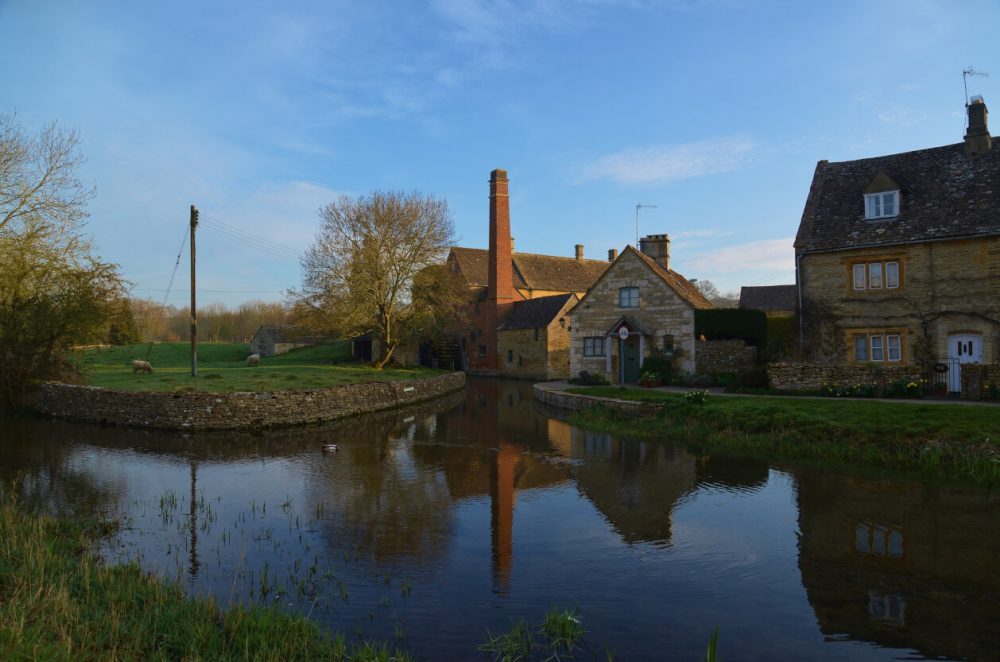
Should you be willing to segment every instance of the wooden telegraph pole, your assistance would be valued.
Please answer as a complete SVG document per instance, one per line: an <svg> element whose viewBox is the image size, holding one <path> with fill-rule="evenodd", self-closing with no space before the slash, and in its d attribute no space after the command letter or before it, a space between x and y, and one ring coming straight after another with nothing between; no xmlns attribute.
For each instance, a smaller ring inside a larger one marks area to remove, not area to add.
<svg viewBox="0 0 1000 662"><path fill-rule="evenodd" d="M191 344L191 373L192 377L197 377L197 326L196 303L196 230L198 223L199 212L195 206L191 204L190 211L190 267L191 289L191 308L190 312L191 318L190 334Z"/></svg>

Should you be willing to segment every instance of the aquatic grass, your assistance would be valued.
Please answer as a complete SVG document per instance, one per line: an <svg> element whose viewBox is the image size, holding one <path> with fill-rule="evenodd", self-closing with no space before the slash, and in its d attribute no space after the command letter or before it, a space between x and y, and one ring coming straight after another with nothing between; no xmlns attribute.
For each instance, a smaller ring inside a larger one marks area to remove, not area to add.
<svg viewBox="0 0 1000 662"><path fill-rule="evenodd" d="M180 585L145 574L136 564L106 567L88 550L95 540L113 531L114 523L95 521L77 522L23 513L11 488L0 488L0 593L0 647L6 659L86 660L109 659L258 659L411 660L407 652L386 643L362 641L347 647L342 637L331 637L309 620L260 607L236 607L223 611L212 598L186 598Z"/></svg>
<svg viewBox="0 0 1000 662"><path fill-rule="evenodd" d="M670 439L705 449L722 449L769 457L817 459L917 470L944 477L958 478L988 485L1000 482L1000 409L991 406L941 405L833 400L817 400L728 396L711 399L700 406L692 406L681 394L643 390L594 387L570 390L579 394L663 403L657 416L641 418L623 416L599 405L573 414L571 423L618 434Z"/></svg>
<svg viewBox="0 0 1000 662"><path fill-rule="evenodd" d="M586 630L583 628L578 609L570 610L551 606L537 627L533 628L522 619L511 621L511 626L508 631L495 635L487 629L486 640L479 647L480 651L492 654L494 660L501 662L515 662L540 658L546 661L554 660L571 659L575 651L582 650L581 646ZM613 654L606 647L604 651L606 659L613 659Z"/></svg>

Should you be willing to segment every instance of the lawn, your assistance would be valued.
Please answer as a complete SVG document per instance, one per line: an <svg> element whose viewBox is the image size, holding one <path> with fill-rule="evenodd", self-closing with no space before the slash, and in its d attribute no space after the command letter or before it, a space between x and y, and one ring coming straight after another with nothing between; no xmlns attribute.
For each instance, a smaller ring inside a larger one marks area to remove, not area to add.
<svg viewBox="0 0 1000 662"><path fill-rule="evenodd" d="M164 391L193 390L217 392L307 389L361 382L407 380L431 376L437 372L425 368L411 369L390 368L377 370L367 365L351 362L349 340L334 343L296 349L278 356L262 358L259 368L246 367L246 357L250 354L249 345L238 343L204 343L198 345L198 379L190 377L190 347L189 343L162 343L135 345L87 349L76 354L74 358L80 367L87 384L118 390L139 391ZM131 368L132 359L146 359L155 368L152 374L133 374Z"/></svg>
<svg viewBox="0 0 1000 662"><path fill-rule="evenodd" d="M897 403L834 399L830 400L774 397L710 396L704 406L686 403L683 394L613 387L571 388L571 393L601 397L652 402L662 401L665 407L658 418L629 420L609 413L581 413L579 422L617 431L650 436L668 435L708 440L715 444L746 450L755 449L778 456L819 457L897 466L917 466L987 482L1000 480L1000 408L993 406L969 406L957 404Z"/></svg>

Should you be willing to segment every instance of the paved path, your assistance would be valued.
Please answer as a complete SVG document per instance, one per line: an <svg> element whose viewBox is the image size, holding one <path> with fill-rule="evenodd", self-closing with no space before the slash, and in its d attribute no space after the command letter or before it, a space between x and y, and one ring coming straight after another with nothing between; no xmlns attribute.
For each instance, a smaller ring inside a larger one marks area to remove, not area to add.
<svg viewBox="0 0 1000 662"><path fill-rule="evenodd" d="M657 387L649 389L635 386L626 386L630 390L649 390L682 394L697 390L705 390L714 395L727 397L772 398L788 398L794 400L815 400L832 401L839 400L869 402L881 402L895 404L924 405L949 405L1000 407L1000 401L973 401L949 398L935 399L873 398L860 398L842 397L838 398L823 396L791 396L762 394L728 393L721 387L701 387L667 386ZM554 381L541 383L536 385L552 390L563 391L573 388L583 388L579 385L570 384L566 381Z"/></svg>

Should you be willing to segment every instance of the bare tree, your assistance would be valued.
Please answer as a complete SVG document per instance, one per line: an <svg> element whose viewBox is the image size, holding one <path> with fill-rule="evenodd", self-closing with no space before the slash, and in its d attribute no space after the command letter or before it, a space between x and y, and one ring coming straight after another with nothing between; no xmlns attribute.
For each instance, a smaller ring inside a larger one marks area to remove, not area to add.
<svg viewBox="0 0 1000 662"><path fill-rule="evenodd" d="M390 361L394 350L420 320L426 320L424 304L434 303L413 295L414 278L420 273L440 273L427 268L443 262L448 248L453 242L453 224L445 201L417 193L377 192L355 198L344 196L320 209L321 227L315 241L302 259L303 283L301 291L290 293L295 309L311 326L349 336L371 333L380 344L380 354L374 365L381 369Z"/></svg>
<svg viewBox="0 0 1000 662"><path fill-rule="evenodd" d="M44 128L37 137L28 135L12 116L0 116L0 406L15 404L33 380L63 377L72 371L64 355L71 345L106 338L109 323L123 311L124 284L115 265L101 261L81 233L87 214L86 203L94 193L79 182L74 171L83 160L78 151L79 138L75 133L61 131L54 123Z"/></svg>
<svg viewBox="0 0 1000 662"><path fill-rule="evenodd" d="M736 308L739 304L739 297L737 293L733 292L722 293L712 281L700 279L694 283L698 290L715 306L719 308Z"/></svg>

